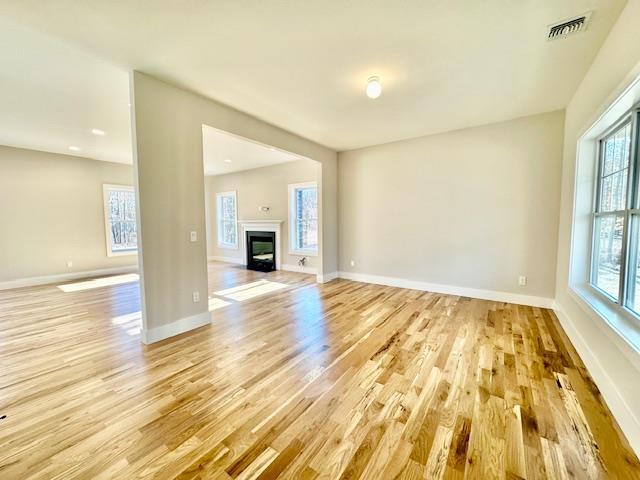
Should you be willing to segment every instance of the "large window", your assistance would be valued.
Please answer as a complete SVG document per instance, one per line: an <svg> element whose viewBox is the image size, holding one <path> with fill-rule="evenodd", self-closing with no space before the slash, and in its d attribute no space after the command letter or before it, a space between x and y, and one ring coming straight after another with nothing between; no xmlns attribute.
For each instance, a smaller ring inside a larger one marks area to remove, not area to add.
<svg viewBox="0 0 640 480"><path fill-rule="evenodd" d="M104 185L103 187L107 252L108 256L131 254L137 253L137 237L135 195L133 188L129 186L111 185Z"/></svg>
<svg viewBox="0 0 640 480"><path fill-rule="evenodd" d="M289 224L290 236L289 249L292 254L312 255L317 255L318 245L318 210L317 187L315 182L289 185Z"/></svg>
<svg viewBox="0 0 640 480"><path fill-rule="evenodd" d="M636 298L636 293L640 294L640 288L638 244L640 239L640 197L637 148L638 110L626 116L600 139L598 151L598 166L596 196L594 212L591 269L591 284L609 299L640 315L640 297Z"/></svg>
<svg viewBox="0 0 640 480"><path fill-rule="evenodd" d="M238 244L237 237L237 198L235 190L230 192L222 192L216 194L217 230L218 245L223 248L237 248Z"/></svg>

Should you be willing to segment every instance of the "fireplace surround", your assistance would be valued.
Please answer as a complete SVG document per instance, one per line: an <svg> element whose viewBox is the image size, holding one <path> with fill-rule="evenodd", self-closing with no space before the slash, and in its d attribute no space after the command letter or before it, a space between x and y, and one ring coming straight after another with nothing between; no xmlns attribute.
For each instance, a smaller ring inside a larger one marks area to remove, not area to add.
<svg viewBox="0 0 640 480"><path fill-rule="evenodd" d="M247 233L250 232L259 234L268 232L274 234L274 266L273 270L281 270L281 264L282 254L281 247L281 226L284 220L261 219L263 220L239 220L238 223L240 227L240 233L239 237L242 254L242 263L249 268L248 261L248 252Z"/></svg>

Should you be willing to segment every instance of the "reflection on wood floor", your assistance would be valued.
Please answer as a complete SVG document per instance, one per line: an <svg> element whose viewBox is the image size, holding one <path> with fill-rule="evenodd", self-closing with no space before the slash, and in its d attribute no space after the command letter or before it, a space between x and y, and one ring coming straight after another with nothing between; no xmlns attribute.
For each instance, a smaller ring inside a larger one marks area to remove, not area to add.
<svg viewBox="0 0 640 480"><path fill-rule="evenodd" d="M321 286L309 275L286 272L261 273L213 262L209 266L212 325L150 346L140 344L140 307L137 281L62 290L53 285L0 292L0 415L8 415L0 423L0 478L126 478L362 478L366 479L421 478L528 478L640 478L640 466L581 362L550 310L338 280Z"/></svg>

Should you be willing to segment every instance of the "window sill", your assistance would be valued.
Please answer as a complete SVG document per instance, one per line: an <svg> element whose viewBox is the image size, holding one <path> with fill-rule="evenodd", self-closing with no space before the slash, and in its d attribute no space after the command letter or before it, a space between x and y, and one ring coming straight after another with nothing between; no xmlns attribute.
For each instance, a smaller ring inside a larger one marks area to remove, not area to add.
<svg viewBox="0 0 640 480"><path fill-rule="evenodd" d="M314 257L318 256L318 251L316 250L289 250L289 255L298 256L305 256Z"/></svg>
<svg viewBox="0 0 640 480"><path fill-rule="evenodd" d="M630 311L614 303L598 292L587 284L570 286L569 291L578 301L586 303L587 307L599 316L601 320L619 336L626 343L637 353L640 354L640 319L636 318Z"/></svg>
<svg viewBox="0 0 640 480"><path fill-rule="evenodd" d="M138 253L137 249L135 250L117 251L115 252L111 251L107 251L107 257L115 257L137 255Z"/></svg>
<svg viewBox="0 0 640 480"><path fill-rule="evenodd" d="M218 244L217 243L217 247L221 249L230 250L238 250L238 245L237 245Z"/></svg>

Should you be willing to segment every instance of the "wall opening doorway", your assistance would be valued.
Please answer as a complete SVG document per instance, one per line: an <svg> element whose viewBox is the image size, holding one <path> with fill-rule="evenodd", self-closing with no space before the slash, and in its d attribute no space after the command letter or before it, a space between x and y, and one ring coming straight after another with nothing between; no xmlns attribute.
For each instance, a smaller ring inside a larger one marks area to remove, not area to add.
<svg viewBox="0 0 640 480"><path fill-rule="evenodd" d="M293 283L304 281L315 282L321 273L322 257L321 227L322 223L321 200L321 163L272 146L259 143L203 124L202 129L204 179L209 310L213 311L284 289Z"/></svg>

